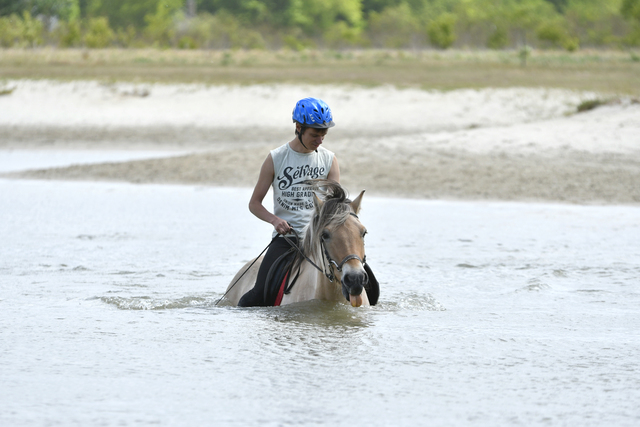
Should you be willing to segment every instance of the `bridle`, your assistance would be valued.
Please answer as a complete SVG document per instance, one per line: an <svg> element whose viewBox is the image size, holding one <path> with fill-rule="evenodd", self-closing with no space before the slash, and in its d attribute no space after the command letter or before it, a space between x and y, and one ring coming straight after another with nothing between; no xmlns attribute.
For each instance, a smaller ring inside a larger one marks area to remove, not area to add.
<svg viewBox="0 0 640 427"><path fill-rule="evenodd" d="M352 259L356 259L362 263L363 267L366 263L366 255L362 258L355 254L350 254L344 257L342 261L339 263L332 259L327 250L324 243L324 239L322 239L321 244L323 251L323 258L326 258L329 269L329 273L325 272L324 273L331 282L335 279L334 268L339 272L342 273L342 268L346 262Z"/></svg>
<svg viewBox="0 0 640 427"><path fill-rule="evenodd" d="M339 264L329 256L328 252L324 246L324 240L322 243L324 254L328 262L329 270L328 274L325 270L324 274L326 275L330 282L333 282L335 278L334 269L335 265L336 270L341 273L343 267L346 262L352 259L356 259L360 261L364 266L366 263L366 255L362 258L355 254L351 254L346 256Z"/></svg>
<svg viewBox="0 0 640 427"><path fill-rule="evenodd" d="M285 239L292 247L296 248L301 255L312 265L319 271L325 275L330 282L333 282L336 278L334 270L334 266L337 271L341 273L345 263L352 259L358 259L364 266L366 263L366 255L362 258L355 254L350 254L344 257L344 259L339 263L332 259L327 249L326 248L324 238L321 237L321 246L323 251L323 266L322 268L315 264L310 258L306 256L301 248L294 242L283 235ZM295 235L298 241L300 241L300 239L297 232L291 228ZM359 218L354 212L349 213L356 218ZM324 265L328 265L328 272Z"/></svg>

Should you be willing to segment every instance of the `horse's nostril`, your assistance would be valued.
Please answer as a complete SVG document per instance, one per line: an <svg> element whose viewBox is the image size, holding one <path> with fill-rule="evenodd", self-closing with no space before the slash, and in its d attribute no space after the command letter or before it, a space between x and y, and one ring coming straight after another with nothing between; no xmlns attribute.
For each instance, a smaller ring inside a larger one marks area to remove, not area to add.
<svg viewBox="0 0 640 427"><path fill-rule="evenodd" d="M349 285L353 285L356 284L361 281L360 275L358 274L351 273L346 275L345 276L345 283Z"/></svg>
<svg viewBox="0 0 640 427"><path fill-rule="evenodd" d="M345 275L343 279L344 284L348 288L351 295L358 295L362 292L363 286L367 283L368 277L365 272L359 272L357 273L353 273Z"/></svg>
<svg viewBox="0 0 640 427"><path fill-rule="evenodd" d="M345 275L343 280L345 284L347 287L351 287L353 283L353 276L350 274L346 275Z"/></svg>

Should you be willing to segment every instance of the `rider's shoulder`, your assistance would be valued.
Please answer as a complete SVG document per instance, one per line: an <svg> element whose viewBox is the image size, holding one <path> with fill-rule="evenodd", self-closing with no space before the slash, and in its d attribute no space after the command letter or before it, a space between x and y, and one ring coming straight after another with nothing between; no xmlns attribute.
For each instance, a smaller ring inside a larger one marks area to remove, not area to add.
<svg viewBox="0 0 640 427"><path fill-rule="evenodd" d="M287 152L290 150L288 142L276 148L271 150L270 153L271 157L274 158Z"/></svg>

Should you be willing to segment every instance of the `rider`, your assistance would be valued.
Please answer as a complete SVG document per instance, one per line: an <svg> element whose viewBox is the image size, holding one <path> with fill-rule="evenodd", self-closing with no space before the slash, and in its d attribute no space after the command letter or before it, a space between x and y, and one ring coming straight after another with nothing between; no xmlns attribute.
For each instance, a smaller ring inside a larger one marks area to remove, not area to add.
<svg viewBox="0 0 640 427"><path fill-rule="evenodd" d="M281 236L286 235L288 239L298 243L292 229L300 233L310 220L310 211L314 209L313 194L309 185L305 185L304 181L311 179L329 179L339 182L340 173L337 159L333 153L321 146L329 128L335 126L331 110L325 102L316 98L306 98L297 102L292 114L296 137L287 143L271 151L262 165L258 180L249 203L249 209L258 218L274 225L273 240L266 253L260 267L255 286L240 299L238 306L265 306L264 291L266 279L272 264L282 255L290 249L290 244ZM263 201L271 185L273 189L274 213L269 212L263 205Z"/></svg>

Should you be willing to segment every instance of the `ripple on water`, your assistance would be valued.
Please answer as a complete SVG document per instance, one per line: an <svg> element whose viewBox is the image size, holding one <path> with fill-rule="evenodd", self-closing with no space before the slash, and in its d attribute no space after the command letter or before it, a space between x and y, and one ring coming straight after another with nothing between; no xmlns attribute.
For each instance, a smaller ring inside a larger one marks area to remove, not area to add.
<svg viewBox="0 0 640 427"><path fill-rule="evenodd" d="M94 240L114 240L118 241L123 240L130 240L134 238L126 233L113 233L111 234L94 235L90 234L80 234L76 236L76 239L89 241Z"/></svg>
<svg viewBox="0 0 640 427"><path fill-rule="evenodd" d="M156 310L179 309L194 307L207 307L215 305L217 298L210 296L205 297L197 296L189 296L173 299L159 299L146 296L138 296L136 297L99 297L98 299L105 303L112 305L121 310Z"/></svg>
<svg viewBox="0 0 640 427"><path fill-rule="evenodd" d="M361 327L368 326L371 321L366 315L368 311L366 308L356 309L347 304L316 300L312 300L304 302L282 306L274 310L273 307L262 308L267 317L279 323L291 323L312 325L314 327L318 326L329 327L338 326L343 327L347 326L356 327Z"/></svg>
<svg viewBox="0 0 640 427"><path fill-rule="evenodd" d="M464 268L471 269L481 268L481 266L478 266L466 263L461 263L456 265L456 267L460 268Z"/></svg>
<svg viewBox="0 0 640 427"><path fill-rule="evenodd" d="M446 308L430 294L420 294L416 293L406 294L401 294L392 301L383 301L377 306L384 311L396 312L401 310L420 311L446 311Z"/></svg>
<svg viewBox="0 0 640 427"><path fill-rule="evenodd" d="M528 285L515 291L518 292L539 292L551 289L551 286L543 282L538 279L531 279L528 284Z"/></svg>
<svg viewBox="0 0 640 427"><path fill-rule="evenodd" d="M321 320L322 315L329 315L333 317L337 315L351 316L359 311L347 304L316 300L287 305L280 307L274 316L274 320L281 321L297 320L307 316L312 319ZM390 301L382 300L375 306L368 308L377 312L395 312L404 310L417 311L446 311L446 308L430 294L420 294L416 293L406 294L401 293ZM271 311L273 307L250 308L249 309ZM218 306L230 306L227 300L222 300Z"/></svg>

